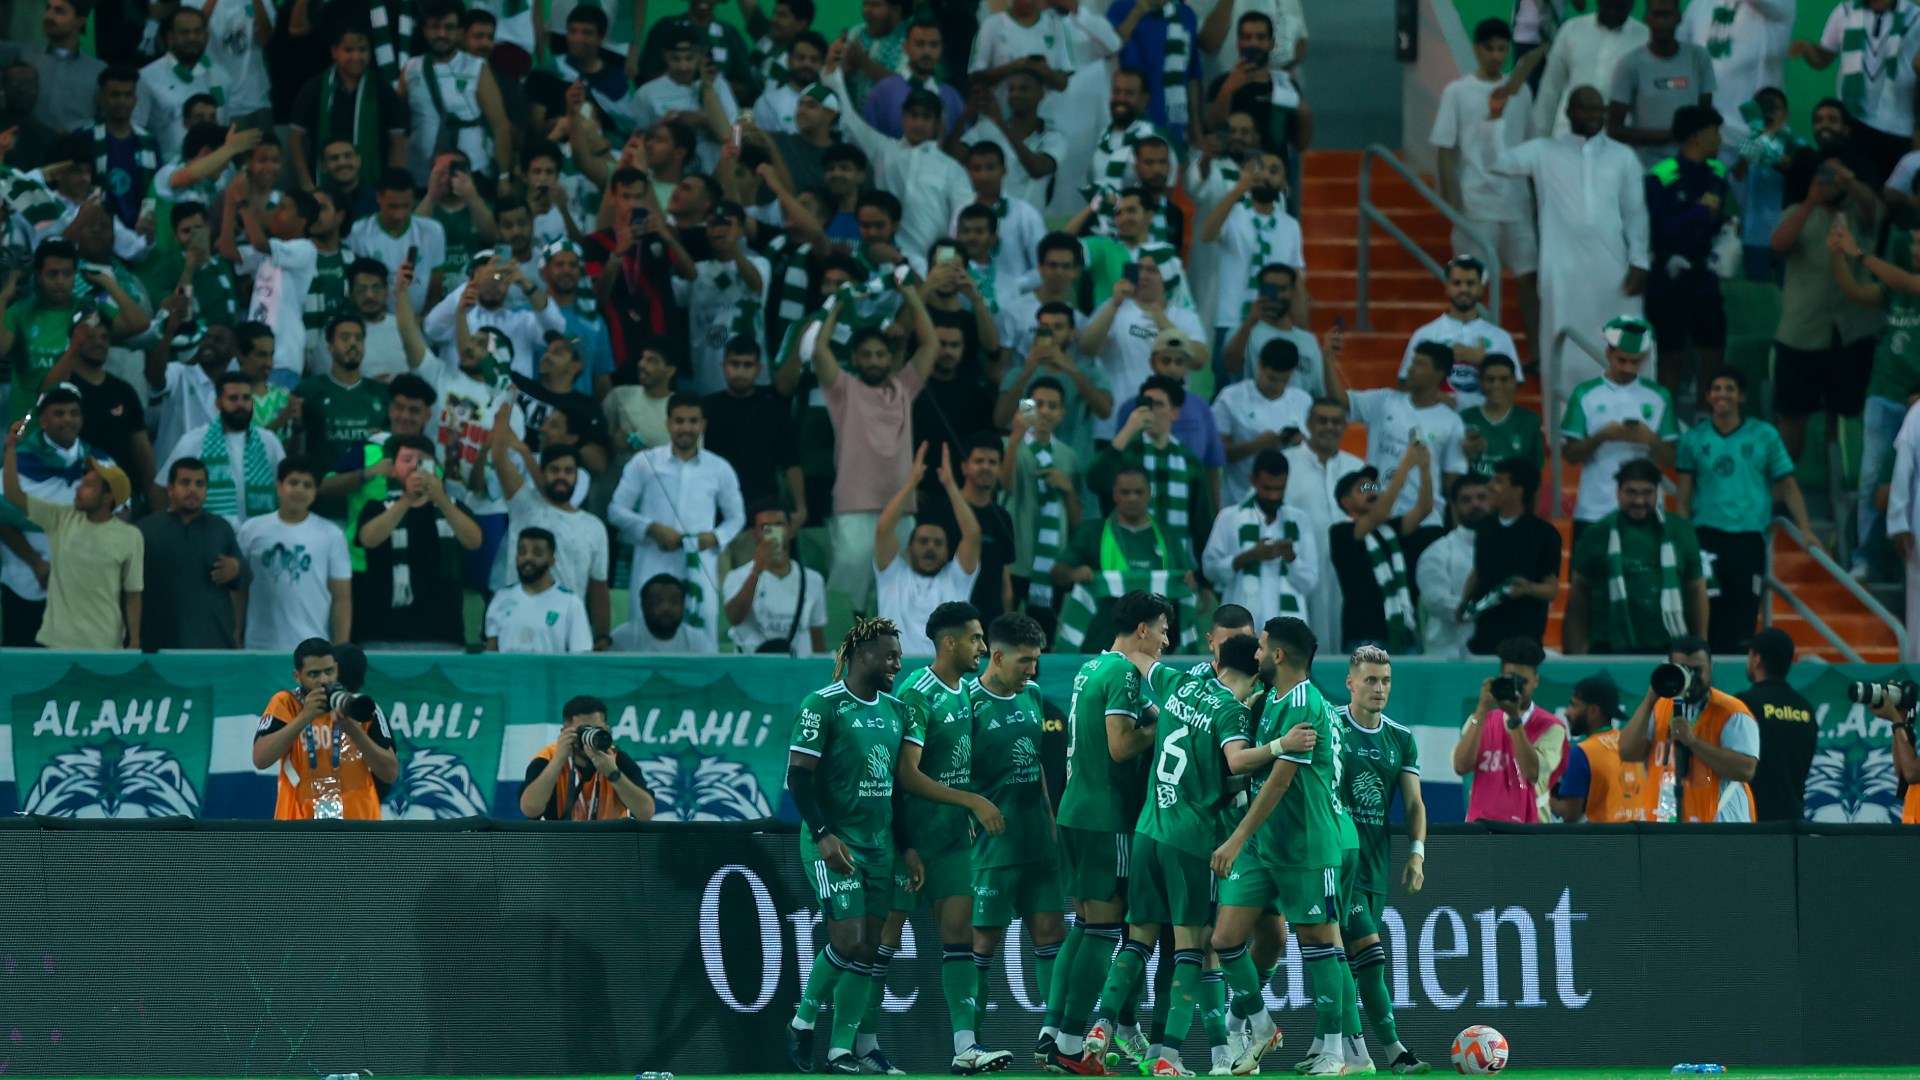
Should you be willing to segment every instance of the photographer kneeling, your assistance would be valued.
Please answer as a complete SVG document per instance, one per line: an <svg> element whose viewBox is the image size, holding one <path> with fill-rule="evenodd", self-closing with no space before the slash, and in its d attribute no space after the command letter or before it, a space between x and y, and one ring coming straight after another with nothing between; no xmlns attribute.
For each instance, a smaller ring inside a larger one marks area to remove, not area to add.
<svg viewBox="0 0 1920 1080"><path fill-rule="evenodd" d="M625 752L614 748L604 701L583 694L568 700L563 707L563 728L555 742L538 751L528 765L520 800L521 812L528 818L581 821L606 820L629 816L642 822L653 818L656 803L643 781L637 763Z"/></svg>
<svg viewBox="0 0 1920 1080"><path fill-rule="evenodd" d="M390 729L372 698L356 693L367 671L364 653L351 646L335 646L322 638L308 638L295 647L293 658L296 689L276 692L260 717L251 752L256 769L279 762L278 791L274 816L276 820L380 820L381 785L393 783L400 770Z"/></svg>
<svg viewBox="0 0 1920 1080"><path fill-rule="evenodd" d="M1695 636L1674 639L1668 662L1655 668L1646 694L1621 734L1618 748L1623 762L1647 762L1647 786L1653 791L1654 821L1719 822L1754 822L1756 805L1749 784L1757 769L1760 752L1759 727L1740 699L1712 688L1711 659L1706 642Z"/></svg>

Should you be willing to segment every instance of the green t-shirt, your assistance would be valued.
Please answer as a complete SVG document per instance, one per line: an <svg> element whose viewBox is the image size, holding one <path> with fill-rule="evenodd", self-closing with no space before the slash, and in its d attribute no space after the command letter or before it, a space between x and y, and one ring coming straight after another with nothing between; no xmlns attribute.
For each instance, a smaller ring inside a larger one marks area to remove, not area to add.
<svg viewBox="0 0 1920 1080"><path fill-rule="evenodd" d="M1345 705L1337 710L1341 735L1341 784L1339 795L1351 817L1358 842L1356 886L1363 891L1384 894L1390 890L1391 832L1387 818L1403 772L1419 777L1418 745L1411 730L1383 715L1378 727L1370 730L1357 724Z"/></svg>
<svg viewBox="0 0 1920 1080"><path fill-rule="evenodd" d="M1069 710L1065 788L1057 817L1062 826L1109 832L1128 832L1134 827L1138 806L1138 772L1130 763L1114 762L1108 749L1106 717L1116 713L1139 723L1144 710L1142 680L1132 661L1122 654L1109 650L1087 660L1076 674Z"/></svg>
<svg viewBox="0 0 1920 1080"><path fill-rule="evenodd" d="M1693 476L1692 521L1695 527L1734 532L1766 532L1773 518L1772 484L1794 472L1794 465L1775 426L1761 420L1746 417L1730 434L1722 434L1712 422L1695 424L1682 435L1677 448L1676 469Z"/></svg>
<svg viewBox="0 0 1920 1080"><path fill-rule="evenodd" d="M810 694L802 703L792 729L790 750L817 758L815 781L819 802L834 834L851 847L873 852L891 851L893 777L900 744L911 714L903 701L882 691L873 701L860 701L841 681Z"/></svg>
<svg viewBox="0 0 1920 1080"><path fill-rule="evenodd" d="M1115 542L1125 562L1124 571L1153 571L1167 569L1186 569L1184 549L1179 536L1162 527L1157 531L1151 527L1132 529L1116 523L1113 530ZM1101 565L1103 533L1107 518L1084 522L1073 531L1069 544L1069 558L1075 566L1092 566L1097 572L1107 569Z"/></svg>
<svg viewBox="0 0 1920 1080"><path fill-rule="evenodd" d="M1909 397L1920 392L1920 296L1883 286L1885 321L1879 340L1867 390L1868 395L1895 401L1904 408ZM1905 230L1895 229L1887 244L1886 259L1897 267L1910 272L1914 270L1909 235Z"/></svg>
<svg viewBox="0 0 1920 1080"><path fill-rule="evenodd" d="M76 283L74 300L59 306L44 305L31 298L20 301L6 310L4 317L14 337L13 344L6 357L8 378L12 381L7 421L23 416L38 401L44 379L67 350L73 315L81 298L81 285ZM103 295L98 304L103 318L110 323L118 311Z"/></svg>
<svg viewBox="0 0 1920 1080"><path fill-rule="evenodd" d="M379 381L363 377L351 387L341 385L329 375L315 375L302 381L294 392L302 401L302 420L308 434L308 450L325 467L331 469L343 456L374 434L385 429L387 420L388 390Z"/></svg>
<svg viewBox="0 0 1920 1080"><path fill-rule="evenodd" d="M1641 524L1621 522L1621 560L1630 618L1640 648L1663 651L1669 639L1660 609L1660 545L1663 533L1659 522L1651 519ZM1611 514L1584 530L1572 556L1572 571L1582 576L1589 591L1590 640L1595 653L1610 651L1615 643L1608 641L1609 615L1607 552L1611 528L1619 514ZM1672 539L1683 597L1688 583L1703 576L1698 541L1691 522L1669 515L1664 522L1665 534Z"/></svg>
<svg viewBox="0 0 1920 1080"><path fill-rule="evenodd" d="M1250 716L1246 707L1210 672L1202 678L1164 663L1152 668L1147 682L1159 708L1148 795L1138 821L1137 831L1185 853L1206 859L1218 845L1219 809L1231 799L1230 772L1223 752L1228 743L1249 741Z"/></svg>
<svg viewBox="0 0 1920 1080"><path fill-rule="evenodd" d="M974 841L973 866L993 867L1052 861L1053 855L1052 823L1040 757L1044 713L1039 692L1030 686L1007 698L994 693L977 680L966 684L972 703L973 786L998 808L1007 825L998 837L981 831Z"/></svg>
<svg viewBox="0 0 1920 1080"><path fill-rule="evenodd" d="M902 740L921 747L920 771L928 777L953 788L970 788L972 707L964 676L958 689L946 686L929 666L907 675L897 684L904 688L897 695L909 710L909 723ZM970 815L965 808L908 796L903 804L909 838L923 856L966 847L971 840Z"/></svg>
<svg viewBox="0 0 1920 1080"><path fill-rule="evenodd" d="M317 255L315 273L303 302L303 326L309 333L309 341L316 341L332 315L346 308L349 296L345 270L350 260L343 249L332 252L320 251Z"/></svg>
<svg viewBox="0 0 1920 1080"><path fill-rule="evenodd" d="M1298 765L1294 778L1261 829L1260 856L1268 865L1287 870L1309 870L1340 866L1345 850L1359 846L1353 823L1341 800L1343 726L1320 691L1307 679L1280 695L1269 694L1262 729L1282 734L1299 722L1311 723L1319 739L1314 749L1306 755L1284 755L1281 759Z"/></svg>
<svg viewBox="0 0 1920 1080"><path fill-rule="evenodd" d="M463 207L453 211L436 205L431 218L443 227L446 240L445 258L439 268L449 279L466 277L470 260L484 244L474 224L471 212Z"/></svg>
<svg viewBox="0 0 1920 1080"><path fill-rule="evenodd" d="M1469 469L1476 474L1489 477L1498 462L1515 458L1526 459L1538 467L1542 464L1544 455L1541 418L1536 414L1516 406L1497 424L1487 419L1483 406L1474 406L1460 411L1461 422L1467 429L1480 432L1485 442L1485 451L1469 460Z"/></svg>

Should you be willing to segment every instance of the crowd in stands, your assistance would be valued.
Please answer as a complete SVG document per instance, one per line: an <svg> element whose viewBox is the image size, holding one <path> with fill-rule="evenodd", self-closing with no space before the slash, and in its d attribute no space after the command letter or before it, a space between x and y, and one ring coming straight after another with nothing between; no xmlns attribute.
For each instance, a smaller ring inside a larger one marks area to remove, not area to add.
<svg viewBox="0 0 1920 1080"><path fill-rule="evenodd" d="M1754 631L1775 501L1813 536L1792 469L1814 414L1866 420L1866 477L1850 544L1863 575L1883 543L1919 567L1909 519L1920 422L1902 420L1920 382L1911 186L1919 8L1906 0L1842 4L1818 42L1785 42L1793 4L1764 0L1650 0L1642 23L1618 0L1558 24L1537 0L1472 29L1477 67L1446 88L1432 129L1441 192L1464 215L1430 323L1409 336L1395 385L1354 386L1341 329L1313 333L1298 175L1314 131L1300 0L931 4L866 0L850 29L825 26L812 0L689 1L686 12L648 22L644 3L346 0L282 7L238 0L94 9L89 0L45 0L39 39L0 44L0 197L6 205L0 332L11 432L0 521L0 633L9 647L287 649L312 636L376 649L819 654L832 621L863 611L894 619L920 654L926 614L948 600L1036 615L1060 652L1099 649L1113 597L1151 587L1189 613L1237 602L1260 619L1299 613L1329 646L1456 657L1547 634L1549 608L1565 588L1567 652L1664 654L1679 639L1737 652ZM1726 353L1721 281L1732 275L1784 286L1770 398ZM1542 417L1515 404L1526 381L1546 381L1565 460L1580 466L1569 573L1542 489L1550 464ZM1812 142L1794 135L1781 85L1788 60L1839 65L1836 96L1812 109ZM1492 266L1516 278L1523 326L1484 308ZM1348 424L1365 425L1364 455L1341 449Z"/></svg>

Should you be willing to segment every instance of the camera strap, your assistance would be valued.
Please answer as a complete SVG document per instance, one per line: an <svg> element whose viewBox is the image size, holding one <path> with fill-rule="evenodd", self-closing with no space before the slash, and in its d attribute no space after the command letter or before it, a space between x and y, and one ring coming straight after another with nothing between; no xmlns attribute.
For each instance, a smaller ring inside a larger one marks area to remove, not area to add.
<svg viewBox="0 0 1920 1080"><path fill-rule="evenodd" d="M316 772L319 767L319 752L318 737L315 731L315 725L309 724L302 734L303 744L307 752L309 769ZM341 757L341 744L345 739L338 731L330 732L330 765L333 772L338 773Z"/></svg>
<svg viewBox="0 0 1920 1080"><path fill-rule="evenodd" d="M580 772L570 759L567 764L567 778L574 789L563 814L563 820L597 820L598 787L599 773L593 769L583 783L578 778ZM586 817L577 817L575 813L583 802L586 813Z"/></svg>
<svg viewBox="0 0 1920 1080"><path fill-rule="evenodd" d="M807 595L807 569L797 558L790 557L790 565L800 578L798 596L786 640L788 651L792 652L794 648L794 641L803 618Z"/></svg>

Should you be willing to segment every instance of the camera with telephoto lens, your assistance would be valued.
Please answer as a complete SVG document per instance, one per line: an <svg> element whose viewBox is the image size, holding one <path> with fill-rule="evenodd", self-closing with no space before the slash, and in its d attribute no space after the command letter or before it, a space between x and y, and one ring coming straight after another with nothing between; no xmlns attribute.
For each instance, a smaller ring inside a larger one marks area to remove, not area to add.
<svg viewBox="0 0 1920 1080"><path fill-rule="evenodd" d="M1889 682L1853 682L1848 685L1847 694L1850 701L1873 708L1890 708L1897 711L1911 712L1920 697L1920 689L1914 682L1904 680Z"/></svg>
<svg viewBox="0 0 1920 1080"><path fill-rule="evenodd" d="M1690 670L1683 666L1669 662L1661 664L1654 669L1650 677L1650 688L1656 696L1668 699L1677 699L1687 695L1691 688L1693 676Z"/></svg>
<svg viewBox="0 0 1920 1080"><path fill-rule="evenodd" d="M597 753L611 751L613 747L611 732L607 728L596 726L585 726L580 729L577 743L583 752Z"/></svg>
<svg viewBox="0 0 1920 1080"><path fill-rule="evenodd" d="M373 698L353 692L338 684L330 684L317 688L313 692L321 695L328 712L337 713L350 719L364 723L373 719L375 712L375 702Z"/></svg>
<svg viewBox="0 0 1920 1080"><path fill-rule="evenodd" d="M1493 678L1489 685L1489 693L1496 702L1518 702L1522 696L1521 680L1515 675L1500 675Z"/></svg>

